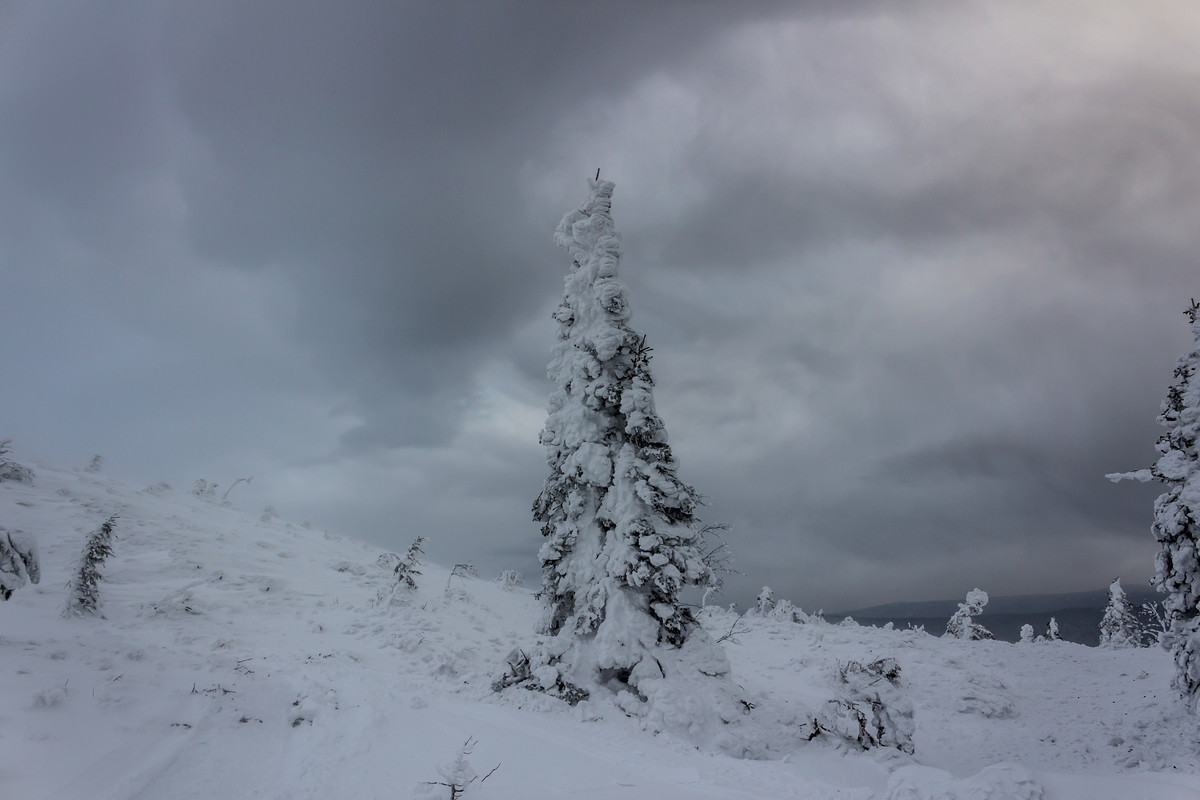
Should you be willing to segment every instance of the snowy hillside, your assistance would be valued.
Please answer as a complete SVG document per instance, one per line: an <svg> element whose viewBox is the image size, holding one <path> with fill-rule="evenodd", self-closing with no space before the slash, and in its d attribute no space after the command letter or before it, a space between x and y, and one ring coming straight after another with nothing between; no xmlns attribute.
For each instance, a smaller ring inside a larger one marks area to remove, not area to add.
<svg viewBox="0 0 1200 800"><path fill-rule="evenodd" d="M20 588L0 608L0 798L115 800L129 798L409 798L432 787L469 737L476 742L466 759L480 778L466 792L467 798L858 798L1035 798L1075 800L1196 798L1200 792L1200 730L1168 689L1172 663L1159 649L1107 651L1066 643L951 642L919 632L735 617L715 609L704 617L714 637L734 631L724 645L748 701L744 729L765 744L767 761L708 751L670 733L654 734L610 700L595 698L576 707L514 686L498 696L490 688L510 650L529 646L540 606L530 593L423 563L417 591L396 590L374 547L162 486L138 490L99 475L38 467L34 484L0 483L0 526L36 535L41 550L42 582ZM886 747L865 752L826 735L796 745L795 719L834 696L839 665L893 657L902 669L895 692L914 708L914 756ZM71 573L88 536L115 513L116 537L99 586L102 616L63 616Z"/></svg>

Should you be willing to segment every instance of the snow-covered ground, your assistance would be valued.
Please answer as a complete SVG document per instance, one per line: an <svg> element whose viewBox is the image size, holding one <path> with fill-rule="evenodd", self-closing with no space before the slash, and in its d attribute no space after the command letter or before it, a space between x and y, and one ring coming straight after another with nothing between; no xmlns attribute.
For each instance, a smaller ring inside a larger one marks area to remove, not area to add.
<svg viewBox="0 0 1200 800"><path fill-rule="evenodd" d="M507 590L489 580L452 577L448 569L424 563L418 591L388 591L394 576L375 562L381 551L374 547L164 487L136 490L101 475L39 467L34 484L0 483L0 525L35 534L41 547L42 579L0 605L0 794L5 800L155 798L409 798L453 759L468 737L475 742L467 761L486 781L469 786L467 798L796 798L1166 800L1200 797L1200 729L1169 690L1170 660L1160 649L1104 651L1068 643L1019 644L941 640L920 632L743 618L724 645L751 705L744 724L771 738L793 710L817 707L834 694L837 665L893 657L901 667L899 690L915 708L915 756L887 748L865 752L822 736L799 746L780 741L771 760L738 759L665 734L654 735L601 698L576 707L515 687L498 696L489 687L512 648L529 645L540 605L527 590ZM63 616L70 574L88 535L113 513L119 515L114 546L100 585L103 616ZM728 632L736 618L718 610L705 616L715 637Z"/></svg>

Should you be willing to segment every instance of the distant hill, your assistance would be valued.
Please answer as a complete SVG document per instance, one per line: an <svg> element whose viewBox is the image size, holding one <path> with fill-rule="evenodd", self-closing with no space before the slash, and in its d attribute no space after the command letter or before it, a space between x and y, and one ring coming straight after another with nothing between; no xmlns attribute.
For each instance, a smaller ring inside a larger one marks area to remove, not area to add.
<svg viewBox="0 0 1200 800"><path fill-rule="evenodd" d="M1107 588L1094 591L1056 594L991 597L979 619L1000 641L1018 641L1022 625L1031 624L1038 635L1044 634L1050 616L1056 618L1062 639L1094 647L1099 643L1099 624L1108 599ZM897 628L923 626L929 634L942 635L949 617L957 610L960 600L939 600L907 603L894 603L870 607L835 615L825 615L831 621L839 621L849 615L862 625L884 627L889 621ZM1141 604L1162 599L1151 587L1131 586L1124 587L1131 603L1140 610Z"/></svg>

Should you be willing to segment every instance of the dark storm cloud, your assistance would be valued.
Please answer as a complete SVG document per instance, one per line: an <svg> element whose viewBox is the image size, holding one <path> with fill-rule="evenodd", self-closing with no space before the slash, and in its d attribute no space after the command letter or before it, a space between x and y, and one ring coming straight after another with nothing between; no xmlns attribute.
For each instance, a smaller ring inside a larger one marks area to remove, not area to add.
<svg viewBox="0 0 1200 800"><path fill-rule="evenodd" d="M1200 22L1185 4L895 3L236 3L108 5L24 3L0 11L0 334L23 345L6 359L0 418L47 460L84 462L96 449L144 480L259 475L243 497L398 548L427 533L433 558L533 571L538 539L528 510L544 476L537 432L544 414L552 310L567 263L550 239L555 222L581 199L596 166L617 183L614 212L624 239L635 326L650 335L659 403L688 480L711 498L704 519L735 523L730 542L744 576L730 580L730 597L744 604L764 582L804 606L837 607L956 594L977 585L997 593L1093 588L1116 571L1139 580L1149 571L1149 486L1110 486L1101 475L1149 462L1158 403L1187 334L1178 312L1195 289L1196 218L1200 210L1200 94L1194 62Z"/></svg>

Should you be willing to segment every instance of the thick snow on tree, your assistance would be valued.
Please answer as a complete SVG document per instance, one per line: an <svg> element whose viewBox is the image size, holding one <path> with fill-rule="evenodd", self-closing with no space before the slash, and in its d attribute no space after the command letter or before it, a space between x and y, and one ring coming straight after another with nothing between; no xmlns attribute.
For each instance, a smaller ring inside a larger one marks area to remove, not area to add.
<svg viewBox="0 0 1200 800"><path fill-rule="evenodd" d="M8 600L11 596L12 592L28 583L36 584L40 583L40 569L38 548L36 540L32 535L18 530L6 530L0 526L0 600Z"/></svg>
<svg viewBox="0 0 1200 800"><path fill-rule="evenodd" d="M1047 625L1045 637L1048 641L1062 641L1061 637L1059 627L1054 617L1051 617Z"/></svg>
<svg viewBox="0 0 1200 800"><path fill-rule="evenodd" d="M973 640L994 639L994 635L986 628L973 620L972 617L979 615L988 602L988 594L977 588L967 594L965 603L959 604L959 608L947 623L946 636L967 640Z"/></svg>
<svg viewBox="0 0 1200 800"><path fill-rule="evenodd" d="M1156 447L1161 456L1152 467L1134 472L1106 475L1111 480L1135 479L1144 482L1155 479L1167 485L1167 490L1155 501L1152 531L1161 547L1156 557L1155 587L1167 595L1164 604L1170 627L1159 641L1171 650L1176 664L1175 687L1184 695L1193 711L1200 709L1200 444L1200 305L1193 301L1187 312L1194 340L1192 350L1181 357L1174 370L1175 381L1169 388L1157 422L1168 430L1157 440Z"/></svg>
<svg viewBox="0 0 1200 800"><path fill-rule="evenodd" d="M663 421L656 412L646 339L631 327L626 289L617 276L622 247L610 212L614 183L595 179L587 203L563 217L554 238L574 259L561 304L553 315L559 327L547 376L555 383L541 440L547 451L549 475L532 511L546 538L539 554L543 572L541 595L546 608L539 632L549 636L544 653L520 654L509 661L514 675L500 683L520 682L523 671L534 676L542 689L577 703L598 685L646 700L653 682L672 678L672 662L682 671L719 675L729 672L726 656L698 625L679 595L686 586L700 586L714 577L706 561L696 516L697 492L679 479Z"/></svg>
<svg viewBox="0 0 1200 800"><path fill-rule="evenodd" d="M1100 624L1100 646L1113 649L1119 649L1139 646L1141 637L1140 631L1141 625L1120 584L1118 577L1109 587L1109 600Z"/></svg>
<svg viewBox="0 0 1200 800"><path fill-rule="evenodd" d="M765 617L774 609L775 603L773 591L768 586L764 586L756 601L756 608L759 615Z"/></svg>
<svg viewBox="0 0 1200 800"><path fill-rule="evenodd" d="M1020 643L1031 643L1035 642L1035 634L1032 624L1023 624L1020 630Z"/></svg>

